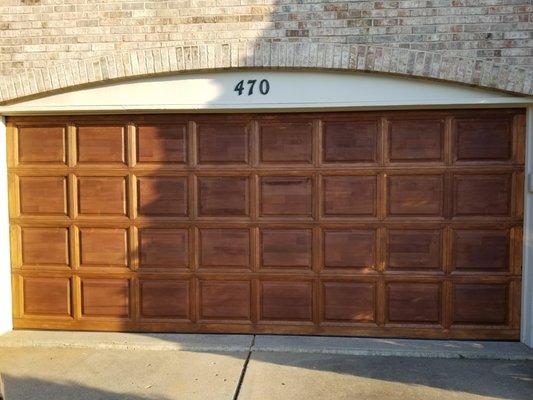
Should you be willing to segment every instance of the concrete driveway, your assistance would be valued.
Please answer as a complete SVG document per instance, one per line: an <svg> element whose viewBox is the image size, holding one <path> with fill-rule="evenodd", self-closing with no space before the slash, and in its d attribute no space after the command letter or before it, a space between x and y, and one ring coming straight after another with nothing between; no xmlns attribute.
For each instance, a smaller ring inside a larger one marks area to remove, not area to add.
<svg viewBox="0 0 533 400"><path fill-rule="evenodd" d="M206 400L261 399L321 399L410 399L498 399L531 400L533 396L533 352L517 343L383 340L376 339L287 337L236 335L148 335L52 332L27 332L19 331L0 337L0 369L4 383L5 400L24 399L84 400L89 399L201 399Z"/></svg>

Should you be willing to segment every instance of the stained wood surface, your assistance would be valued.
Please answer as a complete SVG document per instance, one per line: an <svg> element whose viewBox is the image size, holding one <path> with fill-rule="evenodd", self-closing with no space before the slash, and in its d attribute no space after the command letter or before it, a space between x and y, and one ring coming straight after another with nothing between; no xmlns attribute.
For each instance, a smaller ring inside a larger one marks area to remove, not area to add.
<svg viewBox="0 0 533 400"><path fill-rule="evenodd" d="M515 339L519 338L523 209L525 113L520 109L285 114L169 115L18 117L8 118L9 180L14 310L15 328L199 332L258 332L456 338Z"/></svg>

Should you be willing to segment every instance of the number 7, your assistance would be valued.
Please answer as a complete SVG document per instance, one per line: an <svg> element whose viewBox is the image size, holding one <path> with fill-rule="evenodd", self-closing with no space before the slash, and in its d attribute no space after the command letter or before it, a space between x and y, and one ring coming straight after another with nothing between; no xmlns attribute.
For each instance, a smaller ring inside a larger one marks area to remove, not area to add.
<svg viewBox="0 0 533 400"><path fill-rule="evenodd" d="M256 80L249 80L247 81L248 85L252 85L249 88L248 95L252 95L253 93L254 86L256 82Z"/></svg>

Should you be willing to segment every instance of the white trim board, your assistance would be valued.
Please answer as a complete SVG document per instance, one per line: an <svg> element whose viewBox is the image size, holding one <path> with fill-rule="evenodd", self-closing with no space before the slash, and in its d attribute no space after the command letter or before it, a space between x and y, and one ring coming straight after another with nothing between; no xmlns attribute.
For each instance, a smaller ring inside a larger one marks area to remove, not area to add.
<svg viewBox="0 0 533 400"><path fill-rule="evenodd" d="M240 110L271 111L318 110L325 108L331 110L354 109L359 108L408 107L513 106L533 104L533 97L523 97L458 85L376 74L329 72L298 72L243 70L243 71L200 74L182 74L152 77L106 84L90 88L84 88L24 101L0 107L0 115L60 113L147 112L235 111ZM262 80L269 80L269 92L261 95L259 85ZM246 84L240 97L234 89L241 79ZM252 96L248 94L249 87L247 81L257 79Z"/></svg>
<svg viewBox="0 0 533 400"><path fill-rule="evenodd" d="M12 302L11 269L9 229L8 191L7 156L7 139L5 119L0 116L0 253L2 257L0 265L0 334L12 330L13 325L12 316Z"/></svg>
<svg viewBox="0 0 533 400"><path fill-rule="evenodd" d="M533 349L533 106L527 108L526 137L527 138L525 176L526 176L524 214L524 235L523 242L524 246L522 276L522 296L521 319L521 341Z"/></svg>

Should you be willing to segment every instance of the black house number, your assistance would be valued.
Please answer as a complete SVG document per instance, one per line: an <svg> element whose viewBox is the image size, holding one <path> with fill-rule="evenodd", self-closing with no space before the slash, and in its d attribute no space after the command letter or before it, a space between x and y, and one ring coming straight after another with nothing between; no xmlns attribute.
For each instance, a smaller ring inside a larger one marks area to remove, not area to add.
<svg viewBox="0 0 533 400"><path fill-rule="evenodd" d="M263 79L259 81L256 79L246 80L242 80L237 83L234 89L240 97L244 93L249 96L253 95L256 88L258 88L260 95L268 95L270 88L270 84L267 79Z"/></svg>

